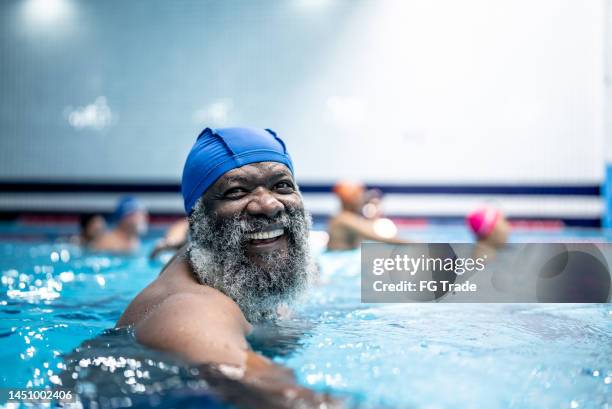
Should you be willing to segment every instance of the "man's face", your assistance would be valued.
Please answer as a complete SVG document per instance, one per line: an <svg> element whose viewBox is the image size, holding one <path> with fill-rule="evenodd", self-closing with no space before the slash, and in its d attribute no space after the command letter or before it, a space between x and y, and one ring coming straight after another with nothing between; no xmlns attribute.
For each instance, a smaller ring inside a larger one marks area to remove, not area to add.
<svg viewBox="0 0 612 409"><path fill-rule="evenodd" d="M93 240L103 234L106 229L106 224L105 220L102 216L98 215L92 218L87 225L84 232L85 237L89 240Z"/></svg>
<svg viewBox="0 0 612 409"><path fill-rule="evenodd" d="M487 238L487 240L493 244L498 247L503 247L507 242L508 238L511 228L509 223L505 217L501 216L495 225L493 229Z"/></svg>
<svg viewBox="0 0 612 409"><path fill-rule="evenodd" d="M287 234L282 224L274 220L291 210L303 210L302 198L289 170L285 165L274 162L260 162L232 170L224 175L203 195L202 202L207 211L215 214L218 222L225 223L230 220L238 218L251 223L252 229L247 233L246 250L252 262L260 264L263 256L272 254L287 255L289 244Z"/></svg>
<svg viewBox="0 0 612 409"><path fill-rule="evenodd" d="M274 162L262 162L243 166L226 173L198 200L189 218L191 238L188 254L191 265L200 282L218 289L236 301L249 320L256 320L266 316L280 303L289 300L298 294L309 281L313 273L308 244L309 217L304 210L301 196L289 170L285 165Z"/></svg>

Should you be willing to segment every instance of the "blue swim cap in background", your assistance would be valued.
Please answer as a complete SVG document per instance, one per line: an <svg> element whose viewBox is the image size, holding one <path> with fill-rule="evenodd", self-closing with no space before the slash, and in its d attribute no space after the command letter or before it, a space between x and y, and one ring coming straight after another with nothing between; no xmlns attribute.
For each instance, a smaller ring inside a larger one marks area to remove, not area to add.
<svg viewBox="0 0 612 409"><path fill-rule="evenodd" d="M242 128L237 127L233 128L204 129L197 139L186 159L182 179L182 192L186 214L190 214L195 203L219 177L231 170L251 163L271 161L285 164L293 174L293 165L284 143L274 132L268 129Z"/></svg>
<svg viewBox="0 0 612 409"><path fill-rule="evenodd" d="M146 210L143 204L135 198L131 196L125 196L120 198L116 208L113 214L113 221L118 222L123 218L129 215L138 211L142 211Z"/></svg>

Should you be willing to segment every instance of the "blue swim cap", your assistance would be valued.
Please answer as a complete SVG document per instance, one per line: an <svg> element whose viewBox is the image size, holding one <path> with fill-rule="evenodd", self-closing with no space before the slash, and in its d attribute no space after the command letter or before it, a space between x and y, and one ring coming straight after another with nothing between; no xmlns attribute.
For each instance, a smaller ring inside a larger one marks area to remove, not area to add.
<svg viewBox="0 0 612 409"><path fill-rule="evenodd" d="M144 211L145 208L140 201L135 198L131 196L123 196L119 201L115 210L113 214L113 220L116 222L129 215L138 211Z"/></svg>
<svg viewBox="0 0 612 409"><path fill-rule="evenodd" d="M182 192L186 214L190 214L195 203L217 179L229 171L251 163L271 161L285 164L293 174L293 165L284 143L273 131L260 129L235 127L235 128L204 129L198 137L189 154L184 167L182 179Z"/></svg>

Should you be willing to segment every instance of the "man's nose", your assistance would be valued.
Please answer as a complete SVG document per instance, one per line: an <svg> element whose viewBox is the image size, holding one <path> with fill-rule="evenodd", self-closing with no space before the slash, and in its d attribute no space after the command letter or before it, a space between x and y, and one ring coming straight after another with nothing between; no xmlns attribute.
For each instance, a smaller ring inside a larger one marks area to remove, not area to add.
<svg viewBox="0 0 612 409"><path fill-rule="evenodd" d="M261 187L252 192L253 197L247 206L247 213L251 215L264 215L268 217L273 217L275 216L284 210L284 205L267 189Z"/></svg>

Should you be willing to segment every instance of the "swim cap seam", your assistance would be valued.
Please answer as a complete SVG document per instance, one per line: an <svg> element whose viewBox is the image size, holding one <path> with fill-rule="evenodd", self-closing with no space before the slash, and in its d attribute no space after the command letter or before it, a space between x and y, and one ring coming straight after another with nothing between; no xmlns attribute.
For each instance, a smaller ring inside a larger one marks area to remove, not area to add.
<svg viewBox="0 0 612 409"><path fill-rule="evenodd" d="M285 143L277 136L276 132L268 128L266 128L265 131L266 131L272 135L277 142L279 142L283 149L284 154L287 154L287 151Z"/></svg>
<svg viewBox="0 0 612 409"><path fill-rule="evenodd" d="M228 151L231 156L236 155L236 154L230 146L222 135L217 133L216 130L212 129L211 128L212 133L212 137L213 136L220 140L223 145Z"/></svg>

